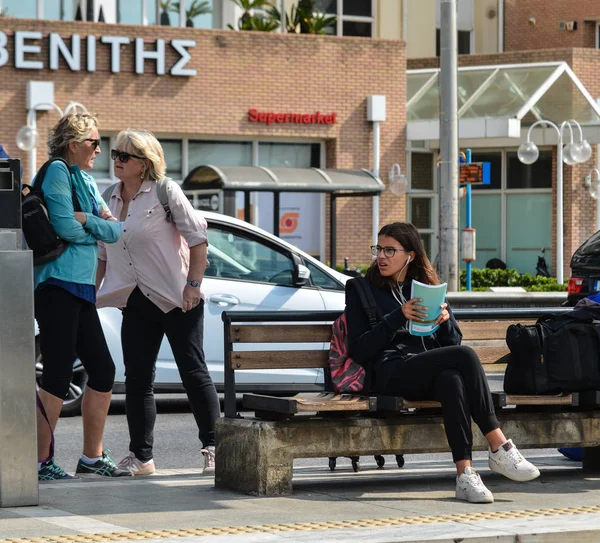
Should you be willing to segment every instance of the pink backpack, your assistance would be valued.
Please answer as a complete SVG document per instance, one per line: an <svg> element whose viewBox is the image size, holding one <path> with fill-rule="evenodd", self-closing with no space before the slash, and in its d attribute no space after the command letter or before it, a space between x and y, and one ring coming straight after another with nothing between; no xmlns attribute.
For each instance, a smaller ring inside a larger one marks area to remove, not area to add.
<svg viewBox="0 0 600 543"><path fill-rule="evenodd" d="M334 391L338 393L355 393L363 390L365 378L365 368L348 356L348 331L345 311L332 325L332 337L330 342L329 359L329 368ZM363 307L368 316L371 329L377 322L376 313L376 304L366 278L360 277L348 282L356 287Z"/></svg>

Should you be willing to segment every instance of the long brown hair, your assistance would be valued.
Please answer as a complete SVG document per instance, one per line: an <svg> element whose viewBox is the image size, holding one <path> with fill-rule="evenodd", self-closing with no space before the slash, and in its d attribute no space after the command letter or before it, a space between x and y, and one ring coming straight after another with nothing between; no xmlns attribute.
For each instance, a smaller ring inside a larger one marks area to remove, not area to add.
<svg viewBox="0 0 600 543"><path fill-rule="evenodd" d="M428 259L417 228L412 223L395 222L383 226L379 231L378 236L385 236L394 238L407 251L411 251L415 253L415 257L409 264L407 268L406 280L409 281L414 279L426 284L435 285L440 283L438 275ZM377 265L377 260L374 259L365 276L378 287L393 286L394 282L393 278L382 276Z"/></svg>

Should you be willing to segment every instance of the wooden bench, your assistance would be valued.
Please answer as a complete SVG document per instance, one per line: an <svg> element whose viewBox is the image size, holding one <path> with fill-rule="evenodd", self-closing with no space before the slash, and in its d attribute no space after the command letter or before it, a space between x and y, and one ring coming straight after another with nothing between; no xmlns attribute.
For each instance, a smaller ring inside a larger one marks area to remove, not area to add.
<svg viewBox="0 0 600 543"><path fill-rule="evenodd" d="M223 312L225 343L225 417L217 423L216 486L259 495L278 495L291 493L293 458L445 452L449 450L443 428L439 402L432 401L409 401L399 397L321 393L282 397L259 394L243 394L243 407L254 412L254 417L241 417L237 411L235 372L241 370L308 368L326 369L332 322L341 312ZM487 374L498 416L504 431L522 448L584 446L584 469L600 469L600 393L596 392L551 396L520 396L505 394L502 390L502 381L509 352L505 342L506 327L513 322L532 323L543 314L569 311L565 309L534 308L530 309L496 309L454 310L463 334L463 344L471 346L478 353ZM487 442L474 427L474 450L487 450Z"/></svg>

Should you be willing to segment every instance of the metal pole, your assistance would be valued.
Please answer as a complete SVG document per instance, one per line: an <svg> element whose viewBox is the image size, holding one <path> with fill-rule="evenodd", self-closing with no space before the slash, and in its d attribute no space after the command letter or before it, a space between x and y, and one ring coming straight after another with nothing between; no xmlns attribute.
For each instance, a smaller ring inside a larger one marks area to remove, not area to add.
<svg viewBox="0 0 600 543"><path fill-rule="evenodd" d="M557 244L556 251L556 272L557 282L562 285L564 281L563 258L563 148L562 127L559 132L557 151L557 190L556 227Z"/></svg>
<svg viewBox="0 0 600 543"><path fill-rule="evenodd" d="M597 165L597 169L596 192L597 196L596 203L596 231L600 231L600 170L600 154L600 144L598 144L596 149L597 153L596 157Z"/></svg>
<svg viewBox="0 0 600 543"><path fill-rule="evenodd" d="M280 16L281 16L279 32L284 33L286 33L286 0L280 0Z"/></svg>
<svg viewBox="0 0 600 543"><path fill-rule="evenodd" d="M330 267L335 270L336 262L336 230L337 226L336 207L336 195L333 193L331 193L330 198Z"/></svg>
<svg viewBox="0 0 600 543"><path fill-rule="evenodd" d="M441 190L440 209L440 251L442 280L448 282L447 291L452 292L459 291L458 247L458 119L457 96L457 59L456 0L441 0L440 71L440 129L441 173L440 186Z"/></svg>
<svg viewBox="0 0 600 543"><path fill-rule="evenodd" d="M466 228L472 228L472 196L471 185L469 182L466 186ZM471 292L472 284L472 262L467 260L466 265L466 290ZM466 156L466 163L470 163L472 160L472 154L470 149L467 149L465 154Z"/></svg>
<svg viewBox="0 0 600 543"><path fill-rule="evenodd" d="M373 121L373 175L379 179L380 159L380 121ZM379 229L379 195L374 195L372 201L372 234L373 244L377 244L377 241Z"/></svg>
<svg viewBox="0 0 600 543"><path fill-rule="evenodd" d="M30 151L29 156L29 178L31 184L36 174L37 152L35 145ZM34 106L31 114L28 113L29 119L28 124L33 130L37 130L36 121L36 111Z"/></svg>

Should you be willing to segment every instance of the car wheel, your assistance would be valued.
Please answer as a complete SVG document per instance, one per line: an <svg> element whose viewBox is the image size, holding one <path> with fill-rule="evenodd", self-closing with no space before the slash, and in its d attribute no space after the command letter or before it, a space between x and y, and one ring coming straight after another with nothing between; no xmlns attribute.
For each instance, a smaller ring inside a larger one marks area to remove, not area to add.
<svg viewBox="0 0 600 543"><path fill-rule="evenodd" d="M76 416L81 414L81 406L83 395L87 381L87 374L79 358L75 358L73 362L73 373L69 387L69 390L61 411L61 416ZM35 342L35 355L36 383L38 388L40 387L43 367L43 361L40 350L40 338L36 335Z"/></svg>

